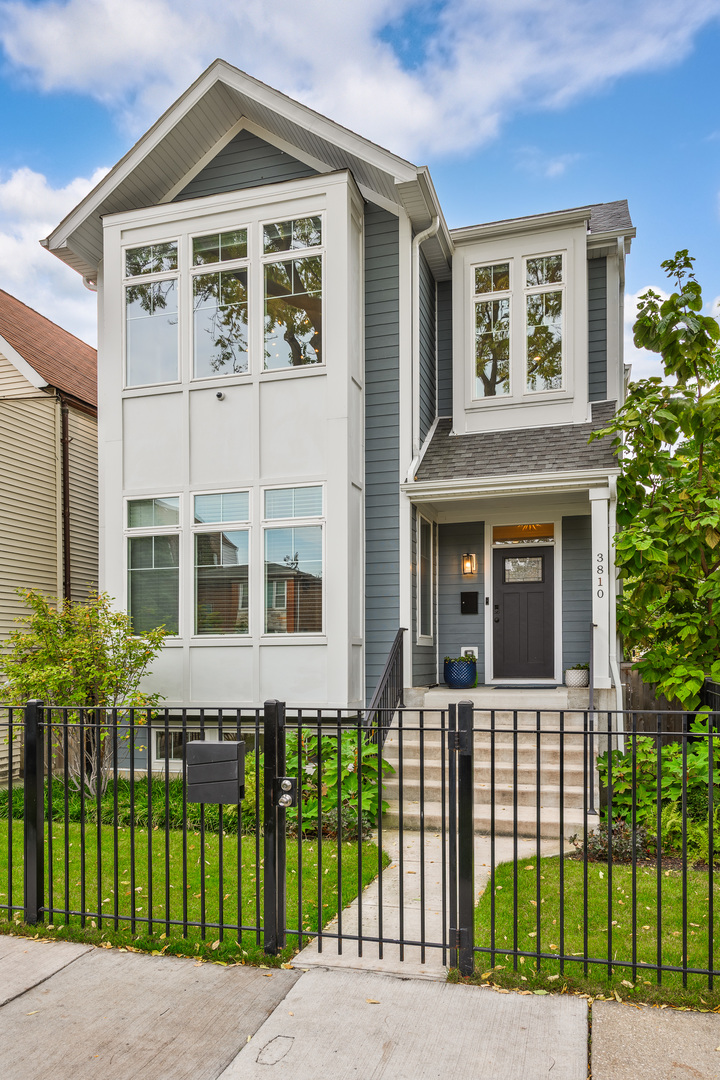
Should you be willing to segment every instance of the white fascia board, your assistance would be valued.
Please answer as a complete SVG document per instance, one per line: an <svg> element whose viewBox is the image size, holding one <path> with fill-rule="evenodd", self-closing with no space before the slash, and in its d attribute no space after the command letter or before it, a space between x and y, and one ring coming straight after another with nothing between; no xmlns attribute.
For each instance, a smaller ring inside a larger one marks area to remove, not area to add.
<svg viewBox="0 0 720 1080"><path fill-rule="evenodd" d="M21 356L5 338L0 335L0 352L32 385L38 389L44 389L49 385L45 379Z"/></svg>
<svg viewBox="0 0 720 1080"><path fill-rule="evenodd" d="M408 181L415 178L418 170L412 164L341 126L255 79L219 58L197 79L79 204L49 235L42 244L52 250L66 245L69 236L92 214L98 211L103 201L163 139L182 117L186 115L217 82L222 82L239 93L247 93L259 103L354 155L360 157L401 181Z"/></svg>
<svg viewBox="0 0 720 1080"><path fill-rule="evenodd" d="M636 237L636 228L632 227L598 233L592 233L588 235L588 249L597 247L606 246L610 243L614 244L618 239L624 240L624 246L625 254L629 254L632 240Z"/></svg>
<svg viewBox="0 0 720 1080"><path fill-rule="evenodd" d="M401 485L401 491L414 502L424 500L435 502L455 501L462 498L477 499L522 494L552 494L575 491L584 491L595 488L607 488L610 478L619 475L619 470L590 470L581 472L575 471L543 473L516 474L502 477L472 478L408 483Z"/></svg>
<svg viewBox="0 0 720 1080"><path fill-rule="evenodd" d="M459 228L451 230L450 234L452 241L456 245L523 233L544 230L557 227L576 226L584 221L589 221L591 214L591 206L554 212Z"/></svg>

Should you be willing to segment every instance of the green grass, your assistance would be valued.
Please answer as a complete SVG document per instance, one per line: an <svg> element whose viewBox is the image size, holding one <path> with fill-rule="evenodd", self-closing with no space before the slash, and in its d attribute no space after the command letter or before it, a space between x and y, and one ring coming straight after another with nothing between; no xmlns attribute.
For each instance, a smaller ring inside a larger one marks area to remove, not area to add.
<svg viewBox="0 0 720 1080"><path fill-rule="evenodd" d="M683 952L682 877L680 870L661 871L662 918L659 953L657 938L657 875L654 867L637 867L637 912L634 935L632 915L632 867L612 865L612 911L608 917L608 864L588 863L588 941L585 955L583 914L584 870L582 862L564 859L564 943L561 939L560 884L560 860L555 857L540 860L526 859L517 863L517 949L534 955L518 958L502 955L502 948L513 948L515 919L513 862L497 866L495 878L495 957L490 952L476 955L476 972L471 981L490 981L502 986L545 991L566 989L595 995L618 995L624 999L713 1008L720 1005L720 977L714 981L718 989L709 989L707 975L688 975L685 987L682 974L638 967L636 971L622 964L633 960L633 939L638 963L681 965ZM687 966L708 969L708 943L709 882L707 872L687 870ZM476 907L475 945L491 949L491 890L489 884ZM715 957L711 967L720 968L720 880L713 884L714 906ZM579 957L562 962L553 957L564 944L564 955ZM584 955L606 963L585 965Z"/></svg>
<svg viewBox="0 0 720 1080"><path fill-rule="evenodd" d="M219 923L256 927L262 924L263 866L256 881L255 836L243 838L240 849L240 886L238 890L238 837L206 834L203 854L199 832L187 833L187 873L183 880L183 833L178 830L135 830L135 877L130 878L131 829L118 828L118 886L115 894L114 829L101 825L101 868L99 897L97 867L97 825L85 829L85 919L51 909L46 916L44 933L79 940L174 953L197 954L227 961L267 962L256 930L223 929ZM338 913L340 880L344 907L389 861L371 841L362 844L362 878L358 874L357 843L307 840L287 840L287 921L290 928L313 934ZM82 910L81 825L60 823L52 822L52 903L50 898L49 845L46 840L46 905L65 908L67 886L71 910ZM12 899L15 916L0 929L38 933L39 927L22 927L23 867L22 825L13 822ZM0 832L0 904L8 905L8 846L6 825ZM200 921L204 903L205 922L209 924L204 940L198 927L184 927L182 922ZM282 958L286 959L297 950L299 934L288 935L288 947ZM167 887L170 925L166 923L166 856L168 864ZM149 841L152 847L152 891L148 869ZM67 838L70 870L65 874L65 843ZM222 882L219 871L221 838L223 847ZM135 911L135 927L121 917L129 919ZM302 877L302 909L299 904L301 873ZM152 911L152 926L146 921Z"/></svg>

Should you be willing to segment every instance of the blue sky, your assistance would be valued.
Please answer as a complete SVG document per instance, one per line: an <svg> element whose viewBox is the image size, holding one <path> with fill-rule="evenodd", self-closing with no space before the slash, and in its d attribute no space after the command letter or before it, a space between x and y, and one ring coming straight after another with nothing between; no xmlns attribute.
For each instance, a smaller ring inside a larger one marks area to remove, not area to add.
<svg viewBox="0 0 720 1080"><path fill-rule="evenodd" d="M449 224L453 226L627 197L638 233L628 265L628 311L643 288L666 284L659 263L683 246L695 255L709 310L716 310L720 291L720 131L718 59L720 55L720 0L679 0L659 8L656 0L606 0L601 12L591 0L365 0L361 8L331 0L278 0L271 6L260 0L207 0L202 9L190 0L0 0L0 286L85 338L94 341L94 300L77 278L36 244L217 54L415 162L429 165ZM652 363L631 355L638 373L652 370Z"/></svg>

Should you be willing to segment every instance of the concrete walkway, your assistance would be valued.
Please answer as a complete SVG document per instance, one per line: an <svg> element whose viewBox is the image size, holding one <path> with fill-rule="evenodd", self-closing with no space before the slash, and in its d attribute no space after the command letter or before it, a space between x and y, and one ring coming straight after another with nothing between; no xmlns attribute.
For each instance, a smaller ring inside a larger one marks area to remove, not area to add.
<svg viewBox="0 0 720 1080"><path fill-rule="evenodd" d="M421 849L421 833L409 830L403 831L402 904L401 888L400 837L396 830L383 830L382 847L392 860L382 875L382 882L376 878L362 893L361 904L357 898L342 913L342 930L344 934L364 937L361 956L356 940L338 943L337 938L325 936L320 944L315 938L297 957L295 962L302 967L321 966L445 980L450 956L439 947L444 941L442 866L443 855L441 834L427 831ZM491 868L491 843L489 837L475 836L475 880L479 896L489 880ZM421 853L424 857L424 941L432 943L423 950L417 946L405 946L401 953L399 945L384 944L381 951L377 942L370 939L380 937L380 913L382 913L382 937L400 939L400 914L402 909L404 940L421 940L422 894ZM495 844L495 865L513 859L513 837L497 837ZM518 858L534 857L537 852L536 840L522 840L518 841ZM558 841L541 841L540 856L559 854ZM338 935L339 923L337 917L325 927L326 933ZM379 899L382 885L382 905Z"/></svg>
<svg viewBox="0 0 720 1080"><path fill-rule="evenodd" d="M534 996L374 972L321 968L284 970L238 967L0 935L0 1077L5 1080L247 1080L276 1077L303 1080L441 1080L588 1080L588 1006L585 999L562 995ZM720 1077L720 1016L595 1002L592 1007L592 1076L594 1080L715 1080Z"/></svg>

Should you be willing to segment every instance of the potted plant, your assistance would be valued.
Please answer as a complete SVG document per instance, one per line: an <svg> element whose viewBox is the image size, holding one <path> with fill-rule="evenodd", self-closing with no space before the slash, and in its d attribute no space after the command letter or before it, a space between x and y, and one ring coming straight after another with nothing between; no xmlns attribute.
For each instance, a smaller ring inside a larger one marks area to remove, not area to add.
<svg viewBox="0 0 720 1080"><path fill-rule="evenodd" d="M476 657L471 653L467 653L462 656L455 658L447 656L444 659L444 681L447 686L454 689L467 689L477 685L477 666Z"/></svg>
<svg viewBox="0 0 720 1080"><path fill-rule="evenodd" d="M565 670L564 679L566 687L575 688L587 687L589 684L589 663L579 663Z"/></svg>

